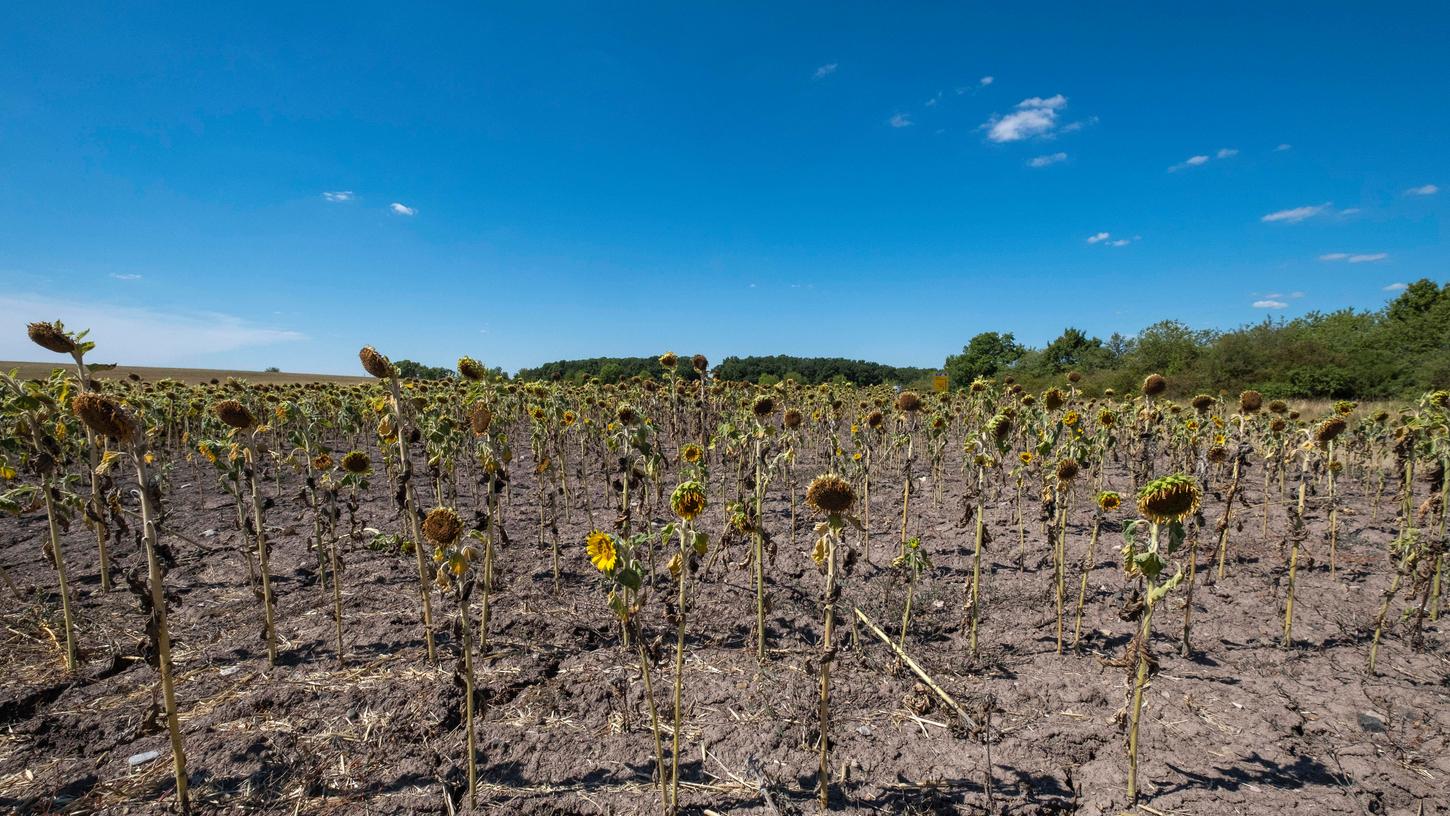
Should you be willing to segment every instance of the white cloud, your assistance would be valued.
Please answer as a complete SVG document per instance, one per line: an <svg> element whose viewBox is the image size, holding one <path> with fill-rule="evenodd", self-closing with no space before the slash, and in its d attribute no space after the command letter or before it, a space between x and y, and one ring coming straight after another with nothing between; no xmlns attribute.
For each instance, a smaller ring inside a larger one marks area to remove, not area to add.
<svg viewBox="0 0 1450 816"><path fill-rule="evenodd" d="M1408 284L1401 282L1395 282L1383 287L1383 291L1390 292L1395 292L1402 291L1408 288Z"/></svg>
<svg viewBox="0 0 1450 816"><path fill-rule="evenodd" d="M1346 261L1353 264L1383 261L1389 258L1389 254L1384 252L1372 253L1355 253L1333 252L1318 256L1320 261Z"/></svg>
<svg viewBox="0 0 1450 816"><path fill-rule="evenodd" d="M1287 308L1288 304L1282 301L1267 299L1254 301L1252 305L1254 308L1267 309L1282 309Z"/></svg>
<svg viewBox="0 0 1450 816"><path fill-rule="evenodd" d="M988 86L992 84L996 79L992 76L988 75L980 78L979 83L982 86Z"/></svg>
<svg viewBox="0 0 1450 816"><path fill-rule="evenodd" d="M1281 222L1290 223L1297 223L1324 213L1331 207L1332 202L1326 202L1319 205L1309 205L1272 212L1261 217L1261 221L1267 223Z"/></svg>
<svg viewBox="0 0 1450 816"><path fill-rule="evenodd" d="M903 128L912 126L914 123L911 118L910 114L896 113L887 121L891 128Z"/></svg>
<svg viewBox="0 0 1450 816"><path fill-rule="evenodd" d="M1292 149L1292 145L1285 143L1281 143L1276 147L1274 152L1282 152L1287 151Z"/></svg>
<svg viewBox="0 0 1450 816"><path fill-rule="evenodd" d="M1405 191L1407 195L1424 196L1436 195L1439 191L1438 185L1432 184L1426 184L1421 186L1410 188Z"/></svg>
<svg viewBox="0 0 1450 816"><path fill-rule="evenodd" d="M130 273L110 273L109 277L122 281L132 281L139 280L143 278L142 274Z"/></svg>
<svg viewBox="0 0 1450 816"><path fill-rule="evenodd" d="M1109 242L1108 245L1112 247L1122 247L1127 246L1132 243L1132 241L1137 239L1117 239Z"/></svg>
<svg viewBox="0 0 1450 816"><path fill-rule="evenodd" d="M1091 236L1087 239L1087 243L1094 244L1108 240L1111 237L1109 232L1100 232Z"/></svg>
<svg viewBox="0 0 1450 816"><path fill-rule="evenodd" d="M1194 155L1180 163L1169 167L1167 172L1174 172L1191 167L1201 166L1209 161L1208 155Z"/></svg>
<svg viewBox="0 0 1450 816"><path fill-rule="evenodd" d="M1000 117L993 117L984 125L988 130L988 138L992 141L1001 143L1016 141L1049 134L1057 125L1058 112L1067 104L1067 98L1059 94L1048 98L1034 97L1026 99L1018 104L1016 112Z"/></svg>
<svg viewBox="0 0 1450 816"><path fill-rule="evenodd" d="M819 66L813 73L813 79L819 80L829 76L836 72L839 64L834 62Z"/></svg>
<svg viewBox="0 0 1450 816"><path fill-rule="evenodd" d="M1340 215L1348 216L1356 214L1362 211L1361 208L1347 208L1341 211L1340 210Z"/></svg>
<svg viewBox="0 0 1450 816"><path fill-rule="evenodd" d="M416 208L410 207L398 202L393 202L390 206L391 211L398 215L411 216L415 215L417 211Z"/></svg>
<svg viewBox="0 0 1450 816"><path fill-rule="evenodd" d="M206 355L308 339L296 331L267 328L231 315L204 311L185 312L121 306L100 302L75 301L28 294L2 294L0 298L0 312L40 320L60 319L72 330L91 329L88 339L97 342L97 349L90 355L96 362L118 362L134 365L182 365L207 363ZM0 333L0 359L35 359L38 351L21 333Z"/></svg>
<svg viewBox="0 0 1450 816"><path fill-rule="evenodd" d="M1044 167L1067 160L1068 156L1065 152L1058 152L1056 153L1038 156L1028 161L1028 165L1035 168L1039 168Z"/></svg>
<svg viewBox="0 0 1450 816"><path fill-rule="evenodd" d="M351 191L327 191L322 193L323 198L330 202L347 202L353 200L355 194Z"/></svg>
<svg viewBox="0 0 1450 816"><path fill-rule="evenodd" d="M1214 156L1218 159L1225 159L1233 157L1239 153L1238 149L1230 148L1220 148Z"/></svg>
<svg viewBox="0 0 1450 816"><path fill-rule="evenodd" d="M925 101L924 104L925 107L935 107L938 103L938 97L932 97Z"/></svg>

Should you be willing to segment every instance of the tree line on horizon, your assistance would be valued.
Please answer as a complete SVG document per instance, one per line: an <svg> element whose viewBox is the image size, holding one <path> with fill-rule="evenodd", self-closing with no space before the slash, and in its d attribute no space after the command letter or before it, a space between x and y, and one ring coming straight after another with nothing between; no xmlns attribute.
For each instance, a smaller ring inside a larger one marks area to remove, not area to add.
<svg viewBox="0 0 1450 816"><path fill-rule="evenodd" d="M1071 327L1040 349L1018 343L1012 332L984 331L973 336L959 354L948 355L942 368L899 366L843 358L782 355L727 357L710 371L714 378L770 385L789 379L806 386L829 382L930 388L934 374L944 370L951 388L964 388L977 378L1010 378L1032 389L1059 383L1069 370L1083 375L1078 388L1091 395L1112 387L1117 393L1131 393L1148 373L1166 376L1174 394L1255 389L1273 398L1406 398L1450 384L1450 286L1423 279L1409 285L1380 310L1314 312L1292 319L1272 318L1228 330L1194 329L1177 320L1160 320L1131 337L1116 332L1105 340ZM557 361L518 370L515 380L617 383L626 379L662 379L665 373L657 357L597 357ZM435 379L454 375L451 369L398 361L405 376ZM675 374L681 380L698 379L688 355L678 359Z"/></svg>

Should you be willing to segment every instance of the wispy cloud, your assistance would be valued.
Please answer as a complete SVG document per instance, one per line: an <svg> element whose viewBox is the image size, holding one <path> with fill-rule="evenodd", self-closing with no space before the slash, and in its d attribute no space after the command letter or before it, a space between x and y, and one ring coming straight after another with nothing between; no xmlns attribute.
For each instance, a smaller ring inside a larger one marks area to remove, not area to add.
<svg viewBox="0 0 1450 816"><path fill-rule="evenodd" d="M1168 172L1174 172L1191 167L1196 167L1205 164L1211 159L1206 155L1194 155L1183 161L1168 168Z"/></svg>
<svg viewBox="0 0 1450 816"><path fill-rule="evenodd" d="M910 114L898 113L892 116L888 121L889 126L893 128L903 128L912 126L914 123Z"/></svg>
<svg viewBox="0 0 1450 816"><path fill-rule="evenodd" d="M1281 222L1286 223L1298 223L1325 213L1332 207L1332 202L1326 202L1319 205L1309 205L1272 212L1261 217L1261 221L1265 223Z"/></svg>
<svg viewBox="0 0 1450 816"><path fill-rule="evenodd" d="M1426 184L1421 186L1409 188L1404 192L1408 195L1419 196L1428 196L1437 194L1439 190L1438 186L1434 184Z"/></svg>
<svg viewBox="0 0 1450 816"><path fill-rule="evenodd" d="M1059 113L1067 104L1066 96L1059 94L1048 98L1036 97L1026 99L1016 105L1016 112L1003 116L995 116L983 125L988 131L988 139L997 143L1013 142L1037 136L1047 136L1057 127Z"/></svg>
<svg viewBox="0 0 1450 816"><path fill-rule="evenodd" d="M1026 163L1031 167L1036 168L1045 167L1068 160L1068 154L1064 152L1058 152L1056 153L1034 157Z"/></svg>
<svg viewBox="0 0 1450 816"><path fill-rule="evenodd" d="M1100 244L1110 247L1125 247L1138 240L1140 240L1141 236L1135 235L1128 238L1113 238L1109 232L1099 232L1086 239L1088 244Z"/></svg>
<svg viewBox="0 0 1450 816"><path fill-rule="evenodd" d="M1389 256L1386 252L1371 253L1354 253L1334 252L1319 256L1319 260L1332 262L1343 261L1353 264L1385 261Z"/></svg>
<svg viewBox="0 0 1450 816"><path fill-rule="evenodd" d="M1253 302L1252 307L1260 309L1282 309L1287 308L1288 304L1284 301L1269 299L1261 299Z"/></svg>
<svg viewBox="0 0 1450 816"><path fill-rule="evenodd" d="M1390 292L1397 292L1405 290L1408 288L1408 284L1401 282L1395 282L1383 287L1383 291Z"/></svg>
<svg viewBox="0 0 1450 816"><path fill-rule="evenodd" d="M182 365L206 363L205 355L304 340L306 336L298 332L265 327L232 315L205 311L171 311L56 298L40 295L0 295L0 313L29 316L33 319L60 319L72 328L90 328L89 338L98 343L97 349L91 356L98 361L143 365ZM0 336L0 359L34 359L36 351L23 334L7 333Z"/></svg>
<svg viewBox="0 0 1450 816"><path fill-rule="evenodd" d="M814 70L813 77L814 80L821 80L835 73L838 68L838 63L834 62L821 65Z"/></svg>
<svg viewBox="0 0 1450 816"><path fill-rule="evenodd" d="M417 212L416 208L410 207L398 202L393 202L390 206L391 211L396 214L406 216L414 216Z"/></svg>
<svg viewBox="0 0 1450 816"><path fill-rule="evenodd" d="M1285 143L1280 143L1274 150L1274 152L1281 152L1288 151L1292 149L1292 145Z"/></svg>
<svg viewBox="0 0 1450 816"><path fill-rule="evenodd" d="M1201 154L1194 155L1183 161L1168 168L1168 172L1175 172L1192 167L1197 167L1207 164L1210 160L1210 156ZM1215 152L1213 157L1220 160L1230 158L1237 155L1239 151L1233 148L1221 148Z"/></svg>
<svg viewBox="0 0 1450 816"><path fill-rule="evenodd" d="M140 280L144 277L140 274L132 273L110 273L109 277L122 281L133 281Z"/></svg>
<svg viewBox="0 0 1450 816"><path fill-rule="evenodd" d="M354 200L354 193L351 191L327 191L322 193L323 198L330 202L347 202Z"/></svg>
<svg viewBox="0 0 1450 816"><path fill-rule="evenodd" d="M979 85L984 87L992 84L995 80L994 76L989 75L981 77L979 81Z"/></svg>

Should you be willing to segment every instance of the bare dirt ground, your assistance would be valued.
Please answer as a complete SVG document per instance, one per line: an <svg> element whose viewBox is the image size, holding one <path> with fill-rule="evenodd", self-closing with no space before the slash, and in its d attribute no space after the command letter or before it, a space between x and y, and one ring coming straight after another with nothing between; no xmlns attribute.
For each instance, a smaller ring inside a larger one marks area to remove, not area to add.
<svg viewBox="0 0 1450 816"><path fill-rule="evenodd" d="M1227 581L1212 586L1211 535L1204 534L1190 655L1177 651L1185 594L1178 590L1158 610L1154 651L1161 665L1147 693L1141 752L1144 814L1426 814L1450 812L1450 670L1442 622L1430 624L1420 651L1392 630L1381 649L1379 677L1365 674L1370 630L1391 570L1385 546L1395 532L1390 498L1380 510L1348 479L1337 576L1327 569L1325 500L1309 497L1307 553L1298 573L1294 648L1281 649L1286 514L1271 508L1268 537L1261 534L1258 468L1245 477L1249 506L1232 535ZM414 559L349 543L343 573L347 663L336 666L330 595L305 544L312 527L292 473L267 513L282 656L276 668L267 667L259 604L247 582L234 506L209 469L181 463L171 473L168 541L178 560L167 579L182 723L198 813L446 813L467 811L452 602L435 592L440 665L424 659ZM961 506L962 478L953 464L940 507L925 488L913 497L913 525L935 567L920 583L907 651L954 697L980 716L985 699L995 702L987 733L961 727L848 611L854 604L894 635L904 593L890 570L901 503L898 481L874 490L874 553L843 578L842 652L833 674L833 810L845 813L1107 814L1125 811L1125 737L1114 717L1126 705L1126 671L1105 662L1118 658L1136 626L1118 614L1131 596L1116 553L1121 540L1117 519L1106 528L1091 570L1082 649L1056 654L1053 572L1035 506L1027 506L1027 568L1016 565L1018 539L1010 492L991 503L980 661L970 662L960 621L973 539ZM489 652L479 663L480 813L521 814L657 813L651 734L634 652L623 649L581 542L590 525L581 509L562 527L563 583L555 595L548 544L540 544L532 464L525 450L515 464ZM121 575L143 564L137 549L119 552L116 591L100 593L92 534L78 525L66 537L85 665L66 676L54 638L60 621L52 571L41 555L45 516L0 519L0 562L17 586L4 592L0 696L0 811L23 813L158 814L174 810L168 743L158 710L156 672L138 657L143 618ZM690 614L682 800L689 814L814 813L817 655L821 577L809 559L810 519L802 517L792 545L787 498L778 479L770 497L769 522L778 551L770 574L772 655L762 668L750 653L753 591L739 542L703 573ZM647 638L656 641L655 692L666 715L673 636L659 591L644 614ZM378 478L360 511L364 523L389 533L400 529L384 479ZM1071 523L1070 560L1080 563L1088 541L1088 488L1082 486ZM703 526L715 537L723 525L723 497L715 496ZM1210 531L1224 507L1210 492L1202 512ZM1128 488L1122 468L1109 468L1109 487ZM797 484L816 472L804 461Z"/></svg>

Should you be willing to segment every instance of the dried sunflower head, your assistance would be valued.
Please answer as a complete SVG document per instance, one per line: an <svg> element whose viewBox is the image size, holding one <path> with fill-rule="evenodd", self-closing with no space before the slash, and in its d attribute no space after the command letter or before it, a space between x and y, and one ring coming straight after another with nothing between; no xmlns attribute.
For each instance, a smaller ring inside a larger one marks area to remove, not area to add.
<svg viewBox="0 0 1450 816"><path fill-rule="evenodd" d="M217 403L214 407L214 412L219 419L228 426L239 429L251 428L255 423L255 418L247 407L237 400L229 399Z"/></svg>
<svg viewBox="0 0 1450 816"><path fill-rule="evenodd" d="M1239 400L1240 412L1246 414L1257 413L1263 406L1263 396L1258 390L1245 390L1240 395Z"/></svg>
<svg viewBox="0 0 1450 816"><path fill-rule="evenodd" d="M92 392L83 392L75 396L71 405L72 410L94 432L123 443L131 441L134 437L137 429L134 421L122 405L112 398Z"/></svg>
<svg viewBox="0 0 1450 816"><path fill-rule="evenodd" d="M1139 489L1137 506L1140 514L1146 519L1155 523L1164 523L1178 521L1196 511L1201 500L1201 489L1195 479L1181 474L1175 474L1154 479Z"/></svg>
<svg viewBox="0 0 1450 816"><path fill-rule="evenodd" d="M448 507L436 507L429 511L424 520L422 531L425 537L430 541L441 546L450 545L456 541L463 531L463 524L456 511Z"/></svg>
<svg viewBox="0 0 1450 816"><path fill-rule="evenodd" d="M52 352L64 354L69 354L75 351L76 345L65 332L61 323L58 321L53 323L49 322L33 322L28 324L27 331L29 338L38 345Z"/></svg>
<svg viewBox="0 0 1450 816"><path fill-rule="evenodd" d="M807 504L818 512L827 515L838 515L848 512L853 505L856 497L854 490L846 480L834 474L823 474L815 478L808 487L806 497Z"/></svg>
<svg viewBox="0 0 1450 816"><path fill-rule="evenodd" d="M372 376L382 379L391 377L395 375L395 370L389 359L375 350L371 345L362 347L359 353L359 358L365 371Z"/></svg>
<svg viewBox="0 0 1450 816"><path fill-rule="evenodd" d="M357 475L361 475L369 473L371 469L371 464L369 456L364 451L354 450L343 456L341 463L344 470L351 474Z"/></svg>
<svg viewBox="0 0 1450 816"><path fill-rule="evenodd" d="M480 381L485 379L487 375L487 371L482 364L470 357L463 356L458 359L457 366L459 373L464 379L472 381Z"/></svg>
<svg viewBox="0 0 1450 816"><path fill-rule="evenodd" d="M916 412L922 408L922 401L920 397L916 392L907 390L900 393L897 397L895 405L897 410L904 413L911 414Z"/></svg>
<svg viewBox="0 0 1450 816"><path fill-rule="evenodd" d="M707 499L704 485L700 482L695 480L689 480L678 485L671 495L671 507L677 516L687 521L693 520L701 514L707 508Z"/></svg>
<svg viewBox="0 0 1450 816"><path fill-rule="evenodd" d="M1340 416L1333 416L1323 421L1315 430L1315 441L1322 445L1326 445L1340 435L1347 427L1347 422Z"/></svg>
<svg viewBox="0 0 1450 816"><path fill-rule="evenodd" d="M1155 397L1161 395L1167 389L1167 382L1165 378L1160 375L1155 373L1147 376L1143 382L1141 389L1142 394L1147 397Z"/></svg>

